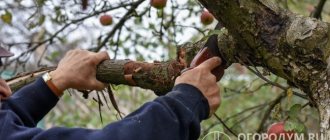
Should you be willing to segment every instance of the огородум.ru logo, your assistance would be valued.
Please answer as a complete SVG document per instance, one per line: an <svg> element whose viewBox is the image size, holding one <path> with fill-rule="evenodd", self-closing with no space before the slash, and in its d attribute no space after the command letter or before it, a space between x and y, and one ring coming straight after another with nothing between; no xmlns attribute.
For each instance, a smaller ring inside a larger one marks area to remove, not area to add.
<svg viewBox="0 0 330 140"><path fill-rule="evenodd" d="M223 132L217 131L213 131L204 136L203 135L201 140L283 140L281 139L286 140L330 140L330 136L326 136L321 134L314 133L302 134L298 134L298 133L287 135L289 134L269 134L269 135L266 133L241 133L236 137L231 137L227 134Z"/></svg>
<svg viewBox="0 0 330 140"><path fill-rule="evenodd" d="M230 136L229 136L223 132L218 131L215 131L211 132L206 135L201 139L203 140L231 140Z"/></svg>

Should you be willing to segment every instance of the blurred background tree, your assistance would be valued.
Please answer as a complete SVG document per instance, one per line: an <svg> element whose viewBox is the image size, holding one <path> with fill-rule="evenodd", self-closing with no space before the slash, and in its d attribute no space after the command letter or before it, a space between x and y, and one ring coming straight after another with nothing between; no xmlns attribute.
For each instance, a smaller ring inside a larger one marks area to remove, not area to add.
<svg viewBox="0 0 330 140"><path fill-rule="evenodd" d="M168 0L164 8L158 9L151 6L149 0L75 0L71 1L59 0L7 0L0 2L0 44L15 53L15 57L4 60L1 76L5 78L10 78L18 73L32 71L48 66L55 66L68 50L76 48L87 49L93 51L107 51L112 59L129 59L148 62L175 59L177 46L189 42L195 42L210 34L216 25L216 21L209 25L203 25L199 19L204 9L197 1L189 0ZM294 126L302 129L306 132L318 132L319 128L317 110L309 105L309 101L305 98L292 94L301 91L294 89L284 91L275 85L287 86L286 81L259 68L259 75L239 64L234 64L229 68L220 83L222 90L222 101L220 109L216 113L218 117L213 117L202 123L202 136L212 131L222 131L233 136L245 132L266 132L268 126L273 123L283 121L292 113L292 106L299 104L303 107L299 112L299 123L304 125ZM102 98L100 102L98 96L103 96L102 93L92 93L88 99L84 99L81 93L70 89L62 98L56 107L39 125L42 129L57 126L99 128L120 119L118 114L108 101ZM114 94L123 116L132 112L144 103L153 100L156 96L150 91L134 87L124 86L115 86ZM329 10L330 4L322 0L271 0L282 7L305 16L313 16L325 21L329 21ZM100 16L108 15L112 17L112 24L106 27L100 23ZM265 77L271 81L265 82L260 76ZM317 8L324 2L324 7ZM102 114L102 123L100 116Z"/></svg>

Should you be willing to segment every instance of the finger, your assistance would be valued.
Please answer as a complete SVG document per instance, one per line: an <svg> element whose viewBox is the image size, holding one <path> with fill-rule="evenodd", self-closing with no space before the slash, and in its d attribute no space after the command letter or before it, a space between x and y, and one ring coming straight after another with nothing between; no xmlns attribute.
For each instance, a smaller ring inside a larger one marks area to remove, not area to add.
<svg viewBox="0 0 330 140"><path fill-rule="evenodd" d="M106 86L107 85L99 81L95 78L91 83L92 84L90 84L92 89L89 90L96 90L100 91L104 89Z"/></svg>
<svg viewBox="0 0 330 140"><path fill-rule="evenodd" d="M209 59L200 64L198 67L207 69L211 71L212 70L221 64L222 61L221 60L219 57L213 57Z"/></svg>
<svg viewBox="0 0 330 140"><path fill-rule="evenodd" d="M9 91L7 88L0 86L0 94L4 97L2 98L6 98L10 96L11 94L10 88Z"/></svg>
<svg viewBox="0 0 330 140"><path fill-rule="evenodd" d="M101 52L94 54L97 56L95 57L98 63L100 63L102 61L110 59L110 58L107 52L105 51Z"/></svg>
<svg viewBox="0 0 330 140"><path fill-rule="evenodd" d="M7 84L5 80L1 79L0 78L0 83L1 91L0 92L4 92L5 94L5 95L9 96L13 93L12 92L10 88Z"/></svg>
<svg viewBox="0 0 330 140"><path fill-rule="evenodd" d="M74 50L69 50L65 55L65 57L72 55L73 51Z"/></svg>
<svg viewBox="0 0 330 140"><path fill-rule="evenodd" d="M1 79L0 80L0 86L2 86L8 93L9 91L10 96L12 92L10 88L6 82L5 80Z"/></svg>

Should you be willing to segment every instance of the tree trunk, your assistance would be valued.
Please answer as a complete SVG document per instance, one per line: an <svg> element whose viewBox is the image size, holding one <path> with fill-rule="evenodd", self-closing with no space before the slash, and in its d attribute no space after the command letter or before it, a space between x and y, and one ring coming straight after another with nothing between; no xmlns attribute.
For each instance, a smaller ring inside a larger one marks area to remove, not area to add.
<svg viewBox="0 0 330 140"><path fill-rule="evenodd" d="M305 92L316 104L320 113L321 127L321 134L330 136L330 108L329 79L329 72L328 64L330 52L329 43L329 24L312 18L301 16L280 8L268 0L199 0L228 30L229 34L232 35L237 44L234 53L226 55L236 56L238 60L246 61L250 65L260 66L287 80L291 83ZM227 46L220 46L220 50L225 50Z"/></svg>

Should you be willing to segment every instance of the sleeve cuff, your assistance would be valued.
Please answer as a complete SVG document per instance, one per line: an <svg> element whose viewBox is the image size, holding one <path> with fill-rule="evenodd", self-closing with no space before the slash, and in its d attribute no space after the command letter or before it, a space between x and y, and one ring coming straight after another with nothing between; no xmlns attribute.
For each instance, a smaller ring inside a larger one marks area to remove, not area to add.
<svg viewBox="0 0 330 140"><path fill-rule="evenodd" d="M182 103L185 107L194 113L197 118L201 121L207 119L209 115L209 107L207 99L205 98L199 89L191 85L187 84L178 84L180 85L176 85L172 90L172 92L165 96L168 96L177 100Z"/></svg>
<svg viewBox="0 0 330 140"><path fill-rule="evenodd" d="M31 126L33 126L45 116L57 103L59 99L51 90L47 85L42 78L38 78L36 81L31 84L26 86L19 90L8 99L8 104L14 108L16 113L22 118L24 123L30 122L29 123L24 125Z"/></svg>

